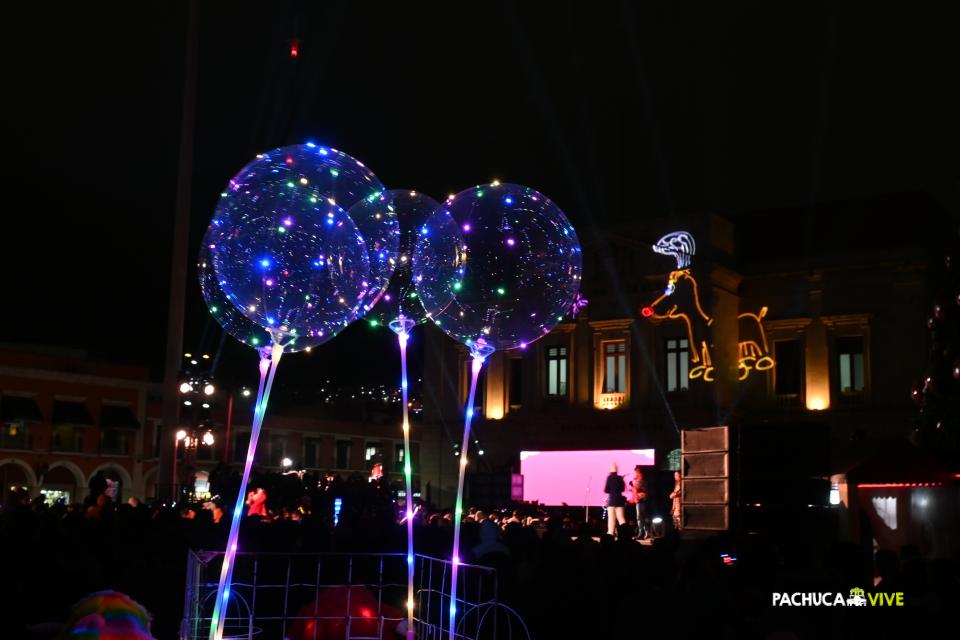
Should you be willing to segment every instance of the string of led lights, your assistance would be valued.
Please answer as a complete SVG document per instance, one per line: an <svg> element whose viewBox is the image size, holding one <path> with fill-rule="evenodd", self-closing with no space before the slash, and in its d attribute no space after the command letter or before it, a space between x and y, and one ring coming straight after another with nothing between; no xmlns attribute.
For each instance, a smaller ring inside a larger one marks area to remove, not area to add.
<svg viewBox="0 0 960 640"><path fill-rule="evenodd" d="M283 347L276 343L271 350L262 352L259 366L260 376L252 426L245 464L234 510L232 514L231 525L221 571L216 600L211 622L211 640L222 640L228 600L239 533L239 527L245 502L246 490L251 470L275 372L283 352Z"/></svg>
<svg viewBox="0 0 960 640"><path fill-rule="evenodd" d="M474 401L478 378L486 357L483 353L474 350L471 366L471 378L463 432L463 441L460 452L458 487L455 506L453 551L451 562L451 578L449 620L449 640L455 640L455 626L458 571L460 560L460 535L463 510L463 490L468 457L471 424L474 414Z"/></svg>

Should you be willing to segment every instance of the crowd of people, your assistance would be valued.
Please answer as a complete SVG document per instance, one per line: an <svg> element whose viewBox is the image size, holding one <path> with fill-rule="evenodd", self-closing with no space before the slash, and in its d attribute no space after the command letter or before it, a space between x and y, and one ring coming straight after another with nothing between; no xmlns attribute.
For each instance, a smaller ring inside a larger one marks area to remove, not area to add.
<svg viewBox="0 0 960 640"><path fill-rule="evenodd" d="M535 639L599 637L638 629L683 636L821 638L824 614L837 626L852 623L880 638L907 627L917 636L957 620L953 604L959 595L957 564L947 559L928 560L909 549L875 558L871 550L843 541L814 539L799 520L774 531L752 535L681 536L669 525L653 544L639 545L633 539L650 535L643 506L646 482L635 473L622 489L608 486L609 493L623 497L623 505L610 504L608 521L597 511L586 518L583 509L546 509L531 504L492 509L468 508L462 525L461 554L463 561L496 568L499 597L524 617ZM111 497L106 491L79 504L48 504L16 492L7 495L0 514L0 544L4 550L0 588L0 638L53 638L74 604L89 593L115 588L144 606L153 616L152 633L159 639L175 638L183 612L187 549L221 550L225 545L230 519L222 517L225 505L232 504L233 475L227 472L213 482L223 498L172 505ZM404 552L406 547L403 503L386 483L358 475L348 478L300 474L254 476L239 544L247 551L321 552ZM844 591L855 587L872 588L880 565L884 590L905 591L910 607L857 618L855 611L786 611L769 606L773 591ZM453 513L420 503L414 516L416 552L443 559L452 553ZM635 505L627 518L625 504Z"/></svg>

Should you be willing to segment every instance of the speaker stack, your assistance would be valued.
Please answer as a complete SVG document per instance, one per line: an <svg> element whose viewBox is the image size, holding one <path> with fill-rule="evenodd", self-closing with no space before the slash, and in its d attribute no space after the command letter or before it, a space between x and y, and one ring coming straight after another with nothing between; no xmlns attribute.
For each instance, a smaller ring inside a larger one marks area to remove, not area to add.
<svg viewBox="0 0 960 640"><path fill-rule="evenodd" d="M730 529L730 436L728 426L684 430L681 432L682 484L683 494L682 498L681 523L684 530L721 531Z"/></svg>

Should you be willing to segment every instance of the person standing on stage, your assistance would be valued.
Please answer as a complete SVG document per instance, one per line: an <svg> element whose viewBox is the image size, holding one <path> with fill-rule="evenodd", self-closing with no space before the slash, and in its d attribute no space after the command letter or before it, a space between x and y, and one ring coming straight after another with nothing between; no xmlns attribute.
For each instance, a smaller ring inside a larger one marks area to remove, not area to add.
<svg viewBox="0 0 960 640"><path fill-rule="evenodd" d="M672 505L671 512L674 529L678 531L681 529L682 490L682 480L680 471L674 471L674 488L669 497L672 501Z"/></svg>
<svg viewBox="0 0 960 640"><path fill-rule="evenodd" d="M647 499L647 485L642 473L641 466L637 465L634 469L634 475L630 482L631 488L631 497L630 502L635 505L637 524L637 539L644 539L647 535L646 525L647 511L646 507Z"/></svg>
<svg viewBox="0 0 960 640"><path fill-rule="evenodd" d="M611 470L606 480L604 492L608 494L607 503L608 527L608 534L612 536L615 535L618 524L622 524L626 523L624 510L625 500L623 493L625 489L625 484L623 479L618 473L618 468L616 463L611 465Z"/></svg>

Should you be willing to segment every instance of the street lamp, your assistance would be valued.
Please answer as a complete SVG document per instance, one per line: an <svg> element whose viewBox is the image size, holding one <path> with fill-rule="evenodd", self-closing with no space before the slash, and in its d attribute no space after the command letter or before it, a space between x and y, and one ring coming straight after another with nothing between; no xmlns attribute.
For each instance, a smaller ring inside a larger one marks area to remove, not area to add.
<svg viewBox="0 0 960 640"><path fill-rule="evenodd" d="M179 386L180 393L185 394L193 391L192 385L188 382L184 381L186 382L181 383L180 388Z"/></svg>
<svg viewBox="0 0 960 640"><path fill-rule="evenodd" d="M214 444L215 440L214 435L211 431L207 431L203 436L202 440L204 445L211 446Z"/></svg>
<svg viewBox="0 0 960 640"><path fill-rule="evenodd" d="M210 396L214 394L215 390L215 386L211 383L208 383L204 386L203 391L205 395Z"/></svg>
<svg viewBox="0 0 960 640"><path fill-rule="evenodd" d="M290 458L286 457L284 457L281 461L281 465L286 469L287 469L292 466L293 462Z"/></svg>

